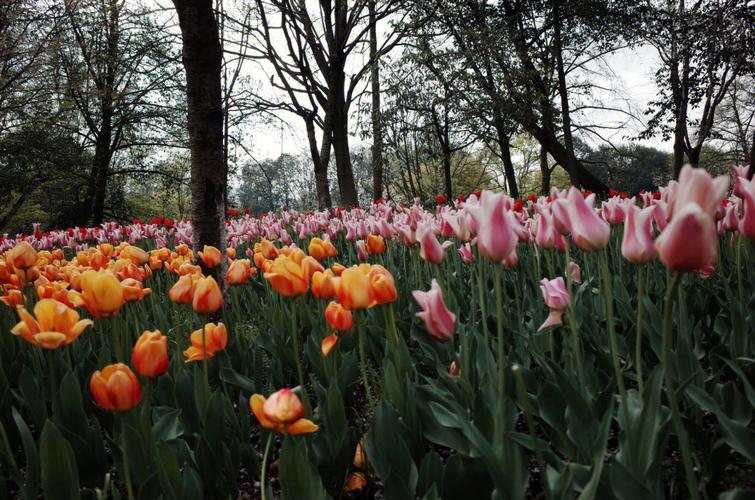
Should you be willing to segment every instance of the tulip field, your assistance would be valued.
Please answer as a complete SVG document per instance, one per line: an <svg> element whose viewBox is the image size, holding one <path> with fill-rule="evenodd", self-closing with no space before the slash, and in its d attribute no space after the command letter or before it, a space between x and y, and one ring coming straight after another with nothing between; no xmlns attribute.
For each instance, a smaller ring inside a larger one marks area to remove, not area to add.
<svg viewBox="0 0 755 500"><path fill-rule="evenodd" d="M192 249L191 223L157 218L151 221L32 232L0 239L0 498L200 499L204 498L569 499L755 498L755 180L747 180L744 167L716 179L701 169L684 168L677 183L632 197L614 192L605 200L574 188L516 200L490 190L429 207L379 202L367 208L301 213L291 210L256 215L233 210L226 224L227 245Z"/></svg>

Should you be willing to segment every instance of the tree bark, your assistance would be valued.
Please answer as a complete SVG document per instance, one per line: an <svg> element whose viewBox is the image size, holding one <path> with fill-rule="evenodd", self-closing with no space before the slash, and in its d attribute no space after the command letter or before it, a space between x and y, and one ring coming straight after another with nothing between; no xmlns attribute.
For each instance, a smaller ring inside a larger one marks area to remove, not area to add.
<svg viewBox="0 0 755 500"><path fill-rule="evenodd" d="M541 187L540 194L547 197L550 193L551 187L551 172L547 162L548 153L545 147L541 145L539 159L540 159L541 181Z"/></svg>
<svg viewBox="0 0 755 500"><path fill-rule="evenodd" d="M337 82L334 91L335 97L333 115L333 150L335 155L338 183L342 206L350 208L359 206L358 194L356 189L350 156L348 134L348 108L345 101L344 88L344 73L342 68L336 78Z"/></svg>
<svg viewBox="0 0 755 500"><path fill-rule="evenodd" d="M192 197L191 214L193 229L193 247L200 251L204 245L216 246L224 255L226 246L225 223L225 192L227 177L223 156L223 115L221 95L221 73L222 57L217 26L211 0L172 0L177 10L183 41L183 64L186 72L189 138L191 155L191 191ZM205 272L212 272L221 285L226 281L221 278L223 270L219 267Z"/></svg>
<svg viewBox="0 0 755 500"><path fill-rule="evenodd" d="M332 204L330 193L328 177L328 165L330 156L331 142L330 138L332 133L326 119L326 126L323 131L323 136L320 150L318 151L315 126L313 117L306 117L305 121L308 139L310 147L310 154L314 165L316 192L318 203L318 208L322 210L330 208Z"/></svg>
<svg viewBox="0 0 755 500"><path fill-rule="evenodd" d="M382 129L380 106L380 93L379 62L377 59L377 40L376 27L377 23L375 11L376 0L370 0L369 5L370 39L370 58L372 62L371 73L372 106L371 111L373 138L372 151L373 191L373 202L383 197L383 152Z"/></svg>
<svg viewBox="0 0 755 500"><path fill-rule="evenodd" d="M753 133L752 141L750 147L750 161L749 165L748 178L751 179L755 178L755 130Z"/></svg>
<svg viewBox="0 0 755 500"><path fill-rule="evenodd" d="M559 4L561 0L553 0L553 6L554 28L554 49L558 81L558 89L561 105L562 125L564 137L564 146L566 150L566 164L565 166L573 185L580 187L581 185L579 172L576 167L570 119L570 114L568 97L562 53L561 32L560 22L561 23Z"/></svg>
<svg viewBox="0 0 755 500"><path fill-rule="evenodd" d="M503 118L500 112L496 110L494 126L496 130L501 156L504 166L504 172L509 195L515 199L520 197L519 191L516 178L516 175L511 157L509 136L506 133Z"/></svg>

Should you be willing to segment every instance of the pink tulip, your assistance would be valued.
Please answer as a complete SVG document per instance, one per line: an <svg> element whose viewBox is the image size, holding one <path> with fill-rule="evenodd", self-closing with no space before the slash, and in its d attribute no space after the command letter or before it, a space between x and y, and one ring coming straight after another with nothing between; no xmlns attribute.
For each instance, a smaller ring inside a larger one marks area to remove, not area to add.
<svg viewBox="0 0 755 500"><path fill-rule="evenodd" d="M749 190L743 190L744 208L744 212L743 216L739 222L739 231L747 238L751 240L755 240L755 180L749 181Z"/></svg>
<svg viewBox="0 0 755 500"><path fill-rule="evenodd" d="M461 255L462 259L465 263L469 263L473 262L474 258L469 242L464 244L458 250L459 254Z"/></svg>
<svg viewBox="0 0 755 500"><path fill-rule="evenodd" d="M477 245L481 255L493 261L500 262L512 252L518 243L518 238L511 226L511 222L504 211L505 197L503 193L494 193L490 191L483 191L479 205L473 206L467 204L466 208L473 216L478 226L477 239Z"/></svg>
<svg viewBox="0 0 755 500"><path fill-rule="evenodd" d="M630 262L637 264L644 264L650 262L656 258L656 250L653 243L652 226L652 219L655 208L650 206L640 210L637 206L632 205L627 208L621 252L623 256Z"/></svg>
<svg viewBox="0 0 755 500"><path fill-rule="evenodd" d="M565 286L564 280L561 276L552 280L545 278L540 282L540 286L545 303L550 309L550 314L544 323L539 327L538 332L549 327L562 324L562 318L564 310L569 306L569 296Z"/></svg>
<svg viewBox="0 0 755 500"><path fill-rule="evenodd" d="M517 253L515 248L503 261L503 263L504 267L509 268L509 269L515 267L518 263L519 262Z"/></svg>
<svg viewBox="0 0 755 500"><path fill-rule="evenodd" d="M426 261L435 264L439 264L443 261L445 249L454 244L450 241L446 241L441 245L436 237L430 222L418 224L417 235L420 245L420 256Z"/></svg>
<svg viewBox="0 0 755 500"><path fill-rule="evenodd" d="M704 268L715 263L717 256L717 237L715 224L712 217L707 214L696 203L692 203L683 209L675 213L670 223L657 239L655 244L660 259L668 267L680 272L689 272Z"/></svg>
<svg viewBox="0 0 755 500"><path fill-rule="evenodd" d="M363 262L367 261L368 257L368 253L366 249L366 244L364 240L358 240L356 243L358 257L361 262Z"/></svg>
<svg viewBox="0 0 755 500"><path fill-rule="evenodd" d="M572 187L566 200L560 199L553 202L553 214L568 228L575 245L584 251L594 251L605 247L608 243L610 235L610 225L598 216L591 205L594 201L594 195L590 196L589 203L577 188Z"/></svg>
<svg viewBox="0 0 755 500"><path fill-rule="evenodd" d="M656 241L656 247L660 259L667 267L680 272L688 272L698 270L715 264L717 257L717 236L714 216L726 193L729 180L724 176L713 179L706 171L685 165L680 173L679 181L672 192L670 206L671 220Z"/></svg>
<svg viewBox="0 0 755 500"><path fill-rule="evenodd" d="M433 278L430 291L427 292L416 290L412 292L414 298L423 310L415 315L424 321L428 333L437 340L443 342L450 340L453 336L455 332L455 322L456 318L455 314L448 310L443 299L442 292L436 280Z"/></svg>
<svg viewBox="0 0 755 500"><path fill-rule="evenodd" d="M567 270L571 278L572 282L577 283L582 283L582 276L580 266L574 262L569 262L568 267L567 265Z"/></svg>
<svg viewBox="0 0 755 500"><path fill-rule="evenodd" d="M742 182L747 182L747 178L749 166L745 165L741 166L736 166L732 166L732 175L734 179L734 187L732 193L740 198L744 198L744 190Z"/></svg>
<svg viewBox="0 0 755 500"><path fill-rule="evenodd" d="M455 361L452 361L452 362L449 368L449 374L453 377L458 377L459 375L459 370Z"/></svg>

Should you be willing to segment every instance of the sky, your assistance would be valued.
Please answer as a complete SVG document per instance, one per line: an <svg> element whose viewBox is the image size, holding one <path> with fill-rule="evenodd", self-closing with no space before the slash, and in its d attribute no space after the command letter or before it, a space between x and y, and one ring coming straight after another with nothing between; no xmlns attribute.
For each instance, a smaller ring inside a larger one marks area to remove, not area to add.
<svg viewBox="0 0 755 500"><path fill-rule="evenodd" d="M621 49L607 56L601 66L592 69L611 76L601 81L601 85L612 89L611 92L595 91L589 99L580 100L588 104L600 103L607 107L613 107L625 112L591 110L583 112L573 120L578 123L601 123L619 129L602 131L602 136L615 144L633 140L644 127L644 112L648 104L658 93L654 75L659 63L659 56L652 46L641 46L636 48L627 48ZM282 114L285 123L255 126L252 144L252 152L257 160L278 157L282 152L295 154L307 151L308 147L305 131L299 117L288 114ZM670 141L664 141L659 137L636 142L663 150L671 151L672 146ZM352 147L364 142L353 135L349 140ZM601 139L587 137L593 146L600 144Z"/></svg>

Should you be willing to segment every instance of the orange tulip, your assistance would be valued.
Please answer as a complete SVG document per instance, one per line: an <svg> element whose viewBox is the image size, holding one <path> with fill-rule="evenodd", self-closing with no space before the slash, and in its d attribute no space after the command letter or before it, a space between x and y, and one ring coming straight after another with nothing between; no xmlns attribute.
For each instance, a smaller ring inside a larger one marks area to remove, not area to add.
<svg viewBox="0 0 755 500"><path fill-rule="evenodd" d="M323 272L324 268L317 260L310 256L306 256L301 262L300 265L308 278L311 279L312 275L316 272Z"/></svg>
<svg viewBox="0 0 755 500"><path fill-rule="evenodd" d="M184 256L191 255L191 251L187 244L183 243L175 247L176 254Z"/></svg>
<svg viewBox="0 0 755 500"><path fill-rule="evenodd" d="M309 280L308 276L299 264L287 257L283 256L279 256L273 261L269 271L264 273L264 277L279 294L288 297L292 297L305 294L308 290Z"/></svg>
<svg viewBox="0 0 755 500"><path fill-rule="evenodd" d="M254 252L253 257L254 263L257 268L262 268L264 264L267 260L262 253L258 252Z"/></svg>
<svg viewBox="0 0 755 500"><path fill-rule="evenodd" d="M329 240L323 240L325 250L328 257L335 257L338 255L338 251L331 241Z"/></svg>
<svg viewBox="0 0 755 500"><path fill-rule="evenodd" d="M223 298L222 293L217 283L213 277L209 276L204 278L199 278L195 284L192 304L195 311L200 314L209 314L217 311L223 306Z"/></svg>
<svg viewBox="0 0 755 500"><path fill-rule="evenodd" d="M334 263L331 267L332 270L335 275L340 277L343 272L346 268L346 267L339 263Z"/></svg>
<svg viewBox="0 0 755 500"><path fill-rule="evenodd" d="M237 252L236 248L231 247L227 247L226 250L226 255L229 260L233 260L236 259Z"/></svg>
<svg viewBox="0 0 755 500"><path fill-rule="evenodd" d="M339 300L343 306L349 309L359 309L368 308L374 305L374 295L371 284L369 274L370 267L367 263L359 266L353 266L343 271L340 277L340 286L338 287L337 294Z"/></svg>
<svg viewBox="0 0 755 500"><path fill-rule="evenodd" d="M129 303L141 300L146 296L151 294L151 288L144 288L144 287L142 282L132 278L127 278L120 282L123 289L124 300Z"/></svg>
<svg viewBox="0 0 755 500"><path fill-rule="evenodd" d="M254 253L261 253L265 259L275 259L278 255L278 250L269 240L263 239L262 241L255 243L253 249Z"/></svg>
<svg viewBox="0 0 755 500"><path fill-rule="evenodd" d="M90 266L95 270L99 270L104 268L108 265L110 261L109 257L99 251L94 251L90 256Z"/></svg>
<svg viewBox="0 0 755 500"><path fill-rule="evenodd" d="M237 285L245 283L248 281L249 277L256 273L256 268L252 268L249 259L239 259L231 262L231 263L226 274L226 280L229 285Z"/></svg>
<svg viewBox="0 0 755 500"><path fill-rule="evenodd" d="M182 353L189 363L190 362L213 358L216 353L225 349L228 339L227 329L223 323L219 322L217 325L213 323L207 323L204 327L204 329L200 329L193 332L190 337L191 346ZM204 352L202 338L204 333ZM206 352L206 358L202 355Z"/></svg>
<svg viewBox="0 0 755 500"><path fill-rule="evenodd" d="M354 325L354 323L351 311L347 309L340 304L332 300L325 309L325 318L329 325L333 328L340 331L348 331L352 329Z"/></svg>
<svg viewBox="0 0 755 500"><path fill-rule="evenodd" d="M105 271L100 271L88 270L83 273L81 279L82 292L81 296L88 311L95 317L106 317L117 315L124 303L124 295L122 285L113 274Z"/></svg>
<svg viewBox="0 0 755 500"><path fill-rule="evenodd" d="M290 389L285 388L278 391L266 399L261 394L254 394L250 399L250 408L261 425L265 428L294 435L316 432L319 427L311 421L302 417L304 409L298 396Z"/></svg>
<svg viewBox="0 0 755 500"><path fill-rule="evenodd" d="M97 247L101 253L109 258L113 255L114 249L113 245L108 243L101 243Z"/></svg>
<svg viewBox="0 0 755 500"><path fill-rule="evenodd" d="M394 278L390 272L382 266L378 265L372 265L370 272L370 281L375 300L377 304L385 304L395 302L397 299L397 291Z"/></svg>
<svg viewBox="0 0 755 500"><path fill-rule="evenodd" d="M187 304L192 301L194 290L194 278L190 275L182 275L174 285L169 289L168 294L169 298L175 303L180 304Z"/></svg>
<svg viewBox="0 0 755 500"><path fill-rule="evenodd" d="M338 337L335 333L330 335L323 340L321 344L321 351L323 356L327 356L329 353L335 346L338 341Z"/></svg>
<svg viewBox="0 0 755 500"><path fill-rule="evenodd" d="M34 266L37 260L37 252L28 242L23 241L15 245L14 248L9 251L8 259L13 266L18 269L25 270Z"/></svg>
<svg viewBox="0 0 755 500"><path fill-rule="evenodd" d="M144 331L135 344L132 353L132 363L137 372L143 376L149 378L154 378L161 375L167 371L169 361L168 356L167 337L161 334L159 330L153 331Z"/></svg>
<svg viewBox="0 0 755 500"><path fill-rule="evenodd" d="M333 280L334 276L333 272L329 269L322 272L318 271L312 275L312 295L317 298L329 299L335 295L335 284Z"/></svg>
<svg viewBox="0 0 755 500"><path fill-rule="evenodd" d="M0 299L1 302L10 307L15 307L19 305L23 305L25 301L23 295L20 290L16 289L11 289L6 291L4 295Z"/></svg>
<svg viewBox="0 0 755 500"><path fill-rule="evenodd" d="M325 246L325 242L321 238L315 237L309 242L308 252L310 256L319 261L324 259L328 257L328 252Z"/></svg>
<svg viewBox="0 0 755 500"><path fill-rule="evenodd" d="M199 257L207 268L212 268L217 266L221 264L222 260L222 254L219 249L213 246L204 245L203 251L198 252Z"/></svg>
<svg viewBox="0 0 755 500"><path fill-rule="evenodd" d="M134 246L129 245L122 250L120 254L120 258L127 259L134 263L135 265L140 266L146 264L149 260L149 255L146 251L141 248Z"/></svg>
<svg viewBox="0 0 755 500"><path fill-rule="evenodd" d="M122 363L107 365L102 371L95 371L90 380L90 390L96 402L100 408L111 411L126 411L137 405L141 399L141 390L139 382L135 375L129 367Z"/></svg>
<svg viewBox="0 0 755 500"><path fill-rule="evenodd" d="M386 249L386 245L384 240L382 236L370 234L367 238L366 244L366 248L369 254L380 254L384 253Z"/></svg>
<svg viewBox="0 0 755 500"><path fill-rule="evenodd" d="M31 343L47 349L56 349L63 345L68 345L78 338L85 328L93 324L92 320L88 319L80 320L78 313L61 302L51 299L42 299L35 305L33 316L21 306L17 306L17 312L21 321L12 328L11 332L15 335L20 336Z"/></svg>

